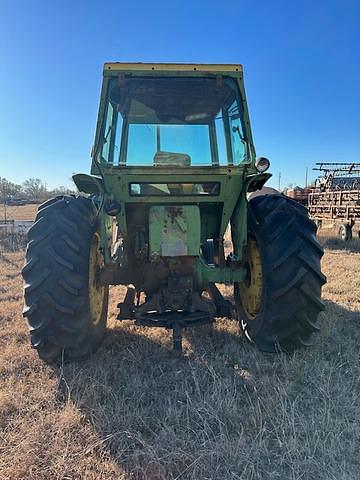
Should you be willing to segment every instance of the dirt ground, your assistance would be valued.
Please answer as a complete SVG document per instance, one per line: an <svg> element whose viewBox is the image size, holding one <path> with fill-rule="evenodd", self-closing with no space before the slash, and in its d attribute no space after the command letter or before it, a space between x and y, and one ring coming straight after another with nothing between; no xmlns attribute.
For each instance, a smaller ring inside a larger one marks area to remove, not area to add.
<svg viewBox="0 0 360 480"><path fill-rule="evenodd" d="M56 367L43 364L29 346L27 327L22 317L22 282L20 274L24 253L2 254L0 263L0 480L90 479L195 480L259 479L314 480L357 480L360 474L360 353L360 245L356 240L346 245L328 241L322 267L329 280L323 291L327 310L321 316L322 328L313 347L291 354L263 354L247 343L234 321L219 319L211 335L205 328L186 333L184 357L176 359L171 351L171 340L168 331L133 327L130 322L116 322L116 305L121 296L122 288L112 287L109 320L109 332L99 351L87 360Z"/></svg>

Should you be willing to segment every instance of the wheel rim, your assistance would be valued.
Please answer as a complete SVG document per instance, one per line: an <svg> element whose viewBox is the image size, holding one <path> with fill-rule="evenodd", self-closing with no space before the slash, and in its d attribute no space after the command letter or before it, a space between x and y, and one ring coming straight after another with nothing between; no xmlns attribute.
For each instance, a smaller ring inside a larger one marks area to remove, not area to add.
<svg viewBox="0 0 360 480"><path fill-rule="evenodd" d="M98 271L104 264L104 258L99 249L100 243L100 237L98 233L95 233L92 239L89 258L89 299L91 322L93 324L98 324L101 318L105 293L105 287L98 284Z"/></svg>
<svg viewBox="0 0 360 480"><path fill-rule="evenodd" d="M346 236L346 231L344 227L342 225L340 228L340 238L343 240L345 240Z"/></svg>
<svg viewBox="0 0 360 480"><path fill-rule="evenodd" d="M253 321L259 312L261 306L263 289L263 274L261 256L256 240L253 238L249 238L246 249L246 263L248 271L248 277L246 281L239 284L239 295L242 306L248 318Z"/></svg>

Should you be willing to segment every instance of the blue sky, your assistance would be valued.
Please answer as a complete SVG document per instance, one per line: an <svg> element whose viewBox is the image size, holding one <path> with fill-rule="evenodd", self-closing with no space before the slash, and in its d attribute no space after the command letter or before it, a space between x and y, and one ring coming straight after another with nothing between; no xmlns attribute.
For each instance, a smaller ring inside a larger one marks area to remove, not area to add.
<svg viewBox="0 0 360 480"><path fill-rule="evenodd" d="M360 2L347 0L311 1L224 0L220 2L199 0L163 1L76 1L2 0L0 8L0 175L18 183L32 176L41 178L50 186L69 185L72 172L88 172L96 119L103 62L108 61L151 61L243 63L248 100L257 154L270 158L274 176L273 185L277 186L280 171L282 187L289 183L304 184L306 165L310 169L316 161L360 161Z"/></svg>

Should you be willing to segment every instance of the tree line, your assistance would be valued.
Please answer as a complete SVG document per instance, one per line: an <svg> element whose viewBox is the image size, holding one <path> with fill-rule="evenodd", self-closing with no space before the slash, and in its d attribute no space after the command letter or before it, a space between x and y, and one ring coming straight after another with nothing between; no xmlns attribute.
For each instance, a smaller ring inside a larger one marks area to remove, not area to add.
<svg viewBox="0 0 360 480"><path fill-rule="evenodd" d="M54 189L48 189L45 183L40 178L30 178L19 184L10 181L0 176L0 202L3 203L13 204L30 203L41 203L54 196L58 195L71 194L75 193L75 191L63 186L60 186Z"/></svg>

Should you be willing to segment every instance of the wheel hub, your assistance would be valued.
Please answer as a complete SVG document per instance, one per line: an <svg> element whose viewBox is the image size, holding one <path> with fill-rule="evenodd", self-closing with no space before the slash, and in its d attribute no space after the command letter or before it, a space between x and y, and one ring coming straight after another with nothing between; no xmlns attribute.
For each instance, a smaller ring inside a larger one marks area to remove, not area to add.
<svg viewBox="0 0 360 480"><path fill-rule="evenodd" d="M254 319L260 310L263 290L263 277L261 255L256 240L253 238L249 238L246 250L246 261L247 259L246 267L248 272L247 279L243 282L239 284L239 292L242 305L249 319Z"/></svg>

